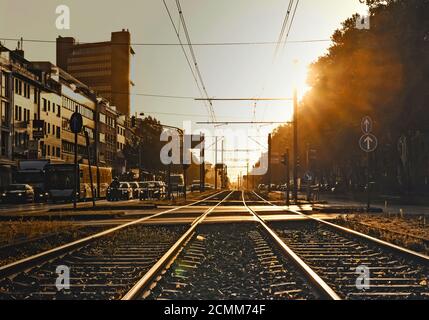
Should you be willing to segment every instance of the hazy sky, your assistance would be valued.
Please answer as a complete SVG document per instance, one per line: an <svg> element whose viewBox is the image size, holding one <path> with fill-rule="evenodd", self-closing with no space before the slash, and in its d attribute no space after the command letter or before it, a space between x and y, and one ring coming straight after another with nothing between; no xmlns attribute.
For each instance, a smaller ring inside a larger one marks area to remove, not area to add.
<svg viewBox="0 0 429 320"><path fill-rule="evenodd" d="M125 0L117 1L95 0L0 0L0 38L14 38L55 40L58 35L74 37L82 42L105 41L110 39L110 33L124 28L130 30L133 43L179 43L161 0ZM194 50L209 95L213 97L291 97L293 82L297 81L299 90L303 92L307 65L325 52L330 42L312 42L308 43L288 43L273 64L274 45L232 46L195 46ZM289 0L181 0L181 5L191 39L195 43L218 42L268 42L277 40L288 5ZM199 97L198 92L180 46L134 46L135 56L132 74L135 85L133 92L140 93ZM301 0L298 7L288 40L329 39L334 30L340 27L340 23L356 12L365 12L366 8L356 0ZM132 112L143 112L157 117L163 123L182 127L182 121L208 121L207 110L204 104L190 99L164 99L151 97L133 96ZM213 104L217 120L253 120L253 105L248 102L221 102ZM275 121L286 121L290 119L291 107L289 102L276 103L258 103L254 120ZM23 41L26 57L30 60L47 60L55 62L55 43L32 43ZM55 8L62 4L69 5L71 12L71 30L57 30L55 24L56 17ZM177 26L179 21L175 0L166 0ZM266 138L266 133L271 127L264 126L254 137L264 145ZM244 142L240 142L240 147L261 148L255 141L247 139L243 133ZM16 47L16 41L6 41L5 45L12 49ZM294 68L293 62L296 58L300 63ZM259 154L253 153L250 158L256 158ZM229 129L246 129L241 126ZM183 31L181 40L185 41Z"/></svg>

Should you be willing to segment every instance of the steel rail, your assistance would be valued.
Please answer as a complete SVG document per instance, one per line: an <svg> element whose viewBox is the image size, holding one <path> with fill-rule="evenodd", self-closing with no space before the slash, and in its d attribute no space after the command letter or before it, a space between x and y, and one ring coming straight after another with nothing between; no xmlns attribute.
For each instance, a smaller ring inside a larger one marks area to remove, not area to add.
<svg viewBox="0 0 429 320"><path fill-rule="evenodd" d="M214 197L225 191L220 191L205 198L188 204L163 211L152 215L128 222L101 232L86 237L39 253L19 260L3 266L0 266L0 278L3 278L31 267L40 261L55 257L87 244L97 239L128 227L134 225L138 224L153 218L185 208L186 208L205 201Z"/></svg>
<svg viewBox="0 0 429 320"><path fill-rule="evenodd" d="M313 217L296 210L290 209L290 207L277 205L265 199L253 191L254 194L265 202L273 206L275 206L307 218L324 224L336 229L340 230L346 233L352 234L369 241L377 244L394 251L406 256L416 259L422 262L426 265L429 265L429 256L394 244L359 232L324 220L319 218Z"/></svg>
<svg viewBox="0 0 429 320"><path fill-rule="evenodd" d="M245 207L256 219L259 223L273 239L276 243L296 265L300 269L306 274L309 279L317 289L323 298L331 300L341 300L340 296L313 270L291 249L284 243L281 239L265 222L254 210L247 205L244 196L244 191L242 191L242 197L243 203Z"/></svg>
<svg viewBox="0 0 429 320"><path fill-rule="evenodd" d="M191 224L191 226L176 242L145 274L122 298L121 300L130 300L138 298L152 281L165 266L174 260L178 252L183 246L189 238L193 233L196 228L212 211L226 200L227 200L234 191L231 191L226 197L221 200L215 205L206 210L202 215L194 220Z"/></svg>

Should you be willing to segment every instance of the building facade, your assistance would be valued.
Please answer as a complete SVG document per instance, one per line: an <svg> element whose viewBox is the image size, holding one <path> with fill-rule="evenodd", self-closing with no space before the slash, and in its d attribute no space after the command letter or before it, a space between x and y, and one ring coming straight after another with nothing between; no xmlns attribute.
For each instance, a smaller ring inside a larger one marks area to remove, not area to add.
<svg viewBox="0 0 429 320"><path fill-rule="evenodd" d="M0 46L0 163L0 188L11 183L12 179L13 168L17 167L19 160L28 159L42 159L54 162L74 163L75 135L71 132L70 123L71 114L78 111L83 117L83 130L78 135L78 145L77 150L79 163L88 163L88 151L92 164L97 164L101 167L112 167L115 175L119 175L126 171L126 162L123 151L127 142L126 134L129 117L123 114L108 100L99 95L87 85L50 62L31 62L25 59L22 50L10 50L4 47ZM85 135L88 132L89 142L89 151Z"/></svg>
<svg viewBox="0 0 429 320"><path fill-rule="evenodd" d="M57 65L62 69L75 77L82 82L86 84L116 107L118 111L125 115L129 116L130 112L130 94L132 82L130 78L130 70L132 57L134 52L131 46L131 37L129 31L124 29L119 32L113 32L111 35L111 41L80 44L72 37L58 37L56 43L56 49Z"/></svg>

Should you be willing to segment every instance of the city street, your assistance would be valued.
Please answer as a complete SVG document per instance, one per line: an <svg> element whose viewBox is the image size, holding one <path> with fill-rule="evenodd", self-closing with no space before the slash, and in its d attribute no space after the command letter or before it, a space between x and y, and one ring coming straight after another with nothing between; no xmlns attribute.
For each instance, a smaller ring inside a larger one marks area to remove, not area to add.
<svg viewBox="0 0 429 320"><path fill-rule="evenodd" d="M324 300L359 300L354 310L368 317L368 301L428 301L429 293L429 0L191 0L53 1L0 0L0 303L48 300L44 313L61 317L73 310L88 315L79 307L60 306L60 313L50 309L52 300L133 301L96 308L99 319L112 308L135 308L146 319L277 319L276 312L287 318L295 306L302 317L310 310L322 315L322 306L334 307L328 314L348 315L352 309L342 312ZM395 303L379 309L387 319L392 305L407 310L405 305ZM13 306L12 317L20 317L19 311L34 308ZM313 300L324 301L315 308L306 305Z"/></svg>

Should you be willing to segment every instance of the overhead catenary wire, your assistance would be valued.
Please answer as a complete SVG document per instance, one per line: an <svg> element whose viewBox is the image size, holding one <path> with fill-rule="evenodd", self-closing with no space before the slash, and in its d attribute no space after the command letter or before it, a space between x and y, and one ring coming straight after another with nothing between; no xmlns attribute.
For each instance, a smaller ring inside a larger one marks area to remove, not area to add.
<svg viewBox="0 0 429 320"><path fill-rule="evenodd" d="M246 42L196 42L191 44L194 46L214 46L212 47L221 46L266 46L278 45L279 41L250 41ZM115 42L110 45L120 45L143 46L158 46L173 47L180 46L180 43L171 43L167 42L163 43L149 42L135 42L127 43ZM281 41L280 44L290 44L309 43L330 42L333 40L329 39L299 39L297 40L293 40ZM40 39L36 39L22 38L23 42L36 43L56 44L57 40ZM21 38L0 37L0 41L20 41ZM89 44L94 42L79 42L76 44Z"/></svg>
<svg viewBox="0 0 429 320"><path fill-rule="evenodd" d="M282 51L284 50L285 46L291 30L295 17L300 0L297 0L296 3L291 20L288 30L286 34L285 41L283 41L283 44Z"/></svg>
<svg viewBox="0 0 429 320"><path fill-rule="evenodd" d="M207 98L209 97L204 80L203 79L199 66L197 62L196 56L193 48L192 43L186 23L182 8L181 9L180 1L176 0L176 4L179 14L182 25L189 48L193 62L194 62L194 67L200 81L201 86L204 93ZM213 121L216 121L216 118L215 113L213 109L213 105L211 101L208 101L209 106L209 110L210 116Z"/></svg>
<svg viewBox="0 0 429 320"><path fill-rule="evenodd" d="M199 83L196 75L185 49L178 30L175 24L170 11L165 0L163 0L163 3L175 32L182 50L193 77L198 90L201 96L204 96ZM209 108L206 103L206 106L208 109L210 115L210 108Z"/></svg>
<svg viewBox="0 0 429 320"><path fill-rule="evenodd" d="M277 42L273 55L271 63L271 67L275 64L282 42L287 40L288 35L290 30L290 25L285 39L286 40L283 40L284 33L287 27L291 11L293 7L294 0L289 0L288 6L283 21L282 25ZM266 72L264 78L261 92L261 96L265 90L268 74L268 72ZM254 104L253 109L253 120L256 120L256 118L257 100ZM284 49L284 45L283 44L282 50ZM265 109L264 112L265 114Z"/></svg>
<svg viewBox="0 0 429 320"><path fill-rule="evenodd" d="M296 5L295 5L291 20L285 37L284 42L283 40L282 52L284 51L286 43L287 43L290 32L296 15L297 10L300 0L296 0ZM263 112L263 120L265 117L266 109L266 105ZM256 102L255 104L255 109L256 107Z"/></svg>

